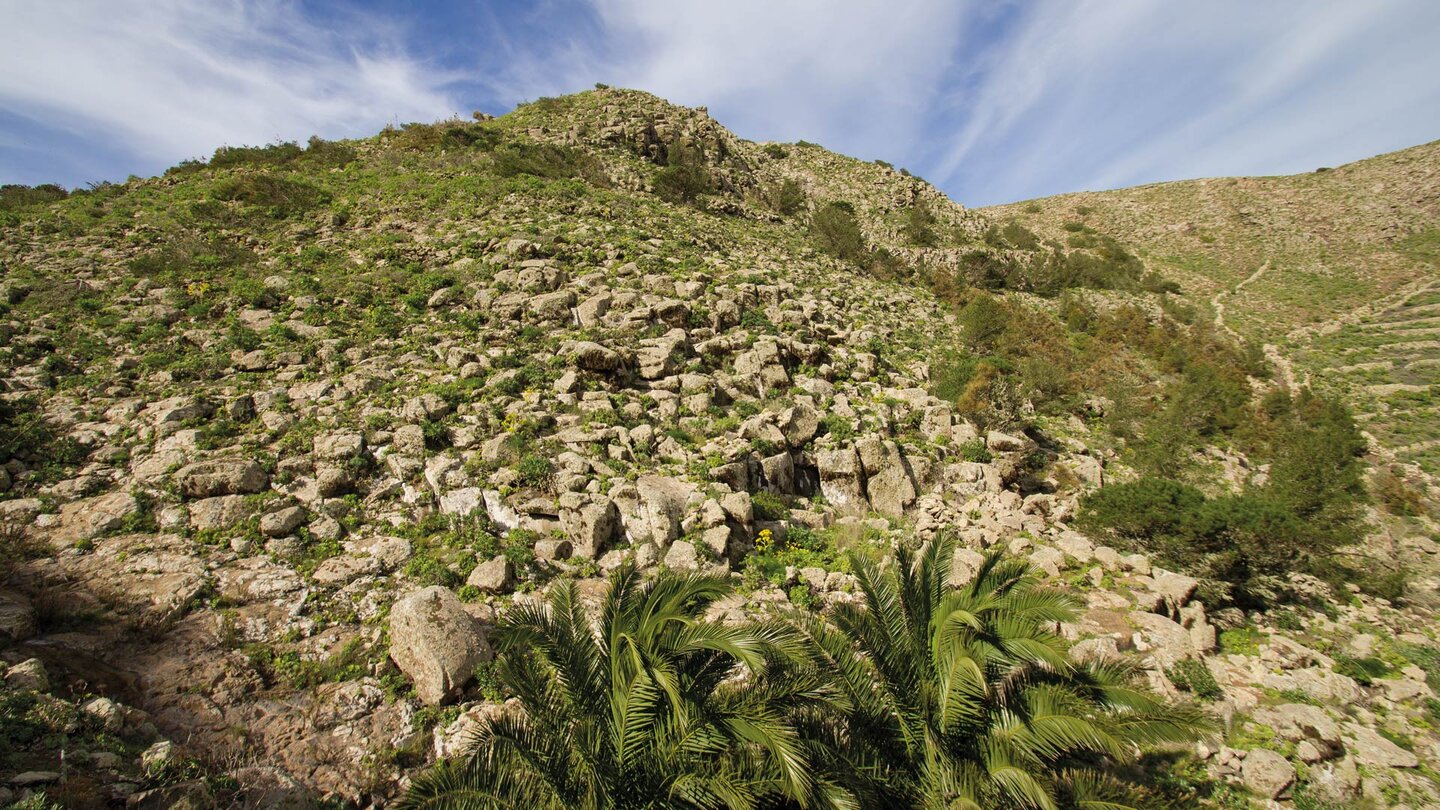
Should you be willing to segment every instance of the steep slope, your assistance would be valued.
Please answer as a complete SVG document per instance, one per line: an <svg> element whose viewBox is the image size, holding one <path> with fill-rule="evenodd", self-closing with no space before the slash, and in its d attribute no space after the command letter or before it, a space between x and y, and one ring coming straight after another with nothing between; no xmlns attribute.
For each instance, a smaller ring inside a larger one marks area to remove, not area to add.
<svg viewBox="0 0 1440 810"><path fill-rule="evenodd" d="M1108 192L1073 194L991 208L984 213L1002 221L1014 220L1043 233L1064 239L1066 223L1085 223L1136 248L1149 264L1182 284L1187 299L1208 308L1217 322L1252 340L1272 344L1298 367L1298 376L1348 396L1378 440L1403 461L1414 462L1433 474L1440 469L1435 440L1440 438L1440 423L1429 393L1440 357L1430 340L1427 304L1440 278L1440 141L1342 166L1289 177L1223 178L1157 184Z"/></svg>
<svg viewBox="0 0 1440 810"><path fill-rule="evenodd" d="M1216 500L1285 477L1273 451L1290 428L1313 439L1302 404L1260 402L1281 387L1209 320L1177 311L1153 259L1101 234L1051 245L952 202L917 177L804 144L749 144L700 111L633 91L603 89L527 105L499 119L403 126L360 141L229 149L155 177L75 193L7 192L0 207L4 390L0 412L0 661L4 661L0 805L40 788L68 806L231 806L325 799L344 806L384 806L410 773L456 751L466 731L498 709L486 640L497 616L567 578L593 599L603 574L623 564L723 572L742 586L714 612L723 621L857 601L846 552L877 555L949 532L964 542L956 564L967 570L991 547L1023 555L1085 606L1064 632L1090 654L1135 656L1164 695L1213 699L1230 736L1165 771L1177 807L1204 807L1291 794L1423 806L1436 800L1435 687L1440 686L1434 615L1419 598L1408 603L1330 587L1283 564L1264 574L1297 600L1282 607L1237 601L1207 568L1195 578L1157 566L1163 549L1077 517L1090 498L1138 476L1142 457L1193 468ZM1214 406L1211 422L1165 444L1138 427ZM1296 518L1267 501L1258 515L1288 528ZM66 768L93 763L83 781Z"/></svg>

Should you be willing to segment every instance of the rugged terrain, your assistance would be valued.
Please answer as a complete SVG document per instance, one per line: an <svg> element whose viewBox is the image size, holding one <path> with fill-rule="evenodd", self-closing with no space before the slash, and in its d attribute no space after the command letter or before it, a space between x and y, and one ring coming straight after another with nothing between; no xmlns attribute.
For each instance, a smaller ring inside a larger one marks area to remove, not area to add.
<svg viewBox="0 0 1440 810"><path fill-rule="evenodd" d="M731 572L742 587L721 618L825 607L855 598L844 552L873 553L953 532L962 570L995 546L1023 555L1087 606L1066 634L1092 653L1139 656L1162 693L1207 702L1226 730L1166 771L1178 806L1423 807L1440 804L1440 667L1428 433L1435 425L1427 376L1438 210L1434 145L1302 178L1201 181L969 211L902 170L838 156L812 144L755 144L735 137L706 114L636 92L607 89L529 104L499 119L406 126L360 141L230 149L155 177L73 193L15 190L0 213L4 313L0 619L0 805L41 792L65 806L381 806L501 699L487 678L485 633L497 614L570 577L591 597L620 562ZM1267 394L1332 385L1359 406L1374 439L1365 462L1371 489L1386 487L1343 541L1362 569L1401 565L1409 580L1387 590L1293 571L1270 601L1235 596L1208 571L1166 570L1152 550L1081 516L1089 498L1156 465L1218 497L1281 477L1265 452L1280 441L1219 418L1172 447L1144 429L1210 365L1175 359L1178 345L1214 358L1246 417Z"/></svg>
<svg viewBox="0 0 1440 810"><path fill-rule="evenodd" d="M1063 235L1065 222L1085 222L1137 249L1149 264L1182 284L1187 295L1219 322L1250 339L1275 346L1274 353L1294 361L1296 377L1350 398L1367 429L1401 462L1417 464L1432 474L1440 470L1440 440L1433 393L1440 357L1433 331L1440 271L1440 143L1431 143L1357 162L1289 177L1223 178L1157 184L1110 192L1078 193L990 209L987 214L1024 223L1051 235Z"/></svg>

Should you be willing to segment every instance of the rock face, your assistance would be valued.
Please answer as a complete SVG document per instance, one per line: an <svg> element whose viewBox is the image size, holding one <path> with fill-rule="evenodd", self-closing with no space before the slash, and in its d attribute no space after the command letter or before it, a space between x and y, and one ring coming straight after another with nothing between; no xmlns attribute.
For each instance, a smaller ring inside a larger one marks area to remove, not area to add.
<svg viewBox="0 0 1440 810"><path fill-rule="evenodd" d="M391 645L390 654L396 664L412 681L421 700L433 706L452 698L455 690L472 678L475 666L491 659L487 629L466 611L463 604L446 587L434 586L410 593L394 603L389 618Z"/></svg>
<svg viewBox="0 0 1440 810"><path fill-rule="evenodd" d="M182 494L188 498L203 498L226 495L251 494L263 491L268 486L268 478L261 466L252 460L226 459L199 462L185 466L176 472L175 479Z"/></svg>

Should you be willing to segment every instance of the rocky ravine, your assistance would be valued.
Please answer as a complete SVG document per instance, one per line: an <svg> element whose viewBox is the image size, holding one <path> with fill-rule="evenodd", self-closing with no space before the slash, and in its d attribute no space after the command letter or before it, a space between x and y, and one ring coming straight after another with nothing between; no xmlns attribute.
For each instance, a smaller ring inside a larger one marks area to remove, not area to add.
<svg viewBox="0 0 1440 810"><path fill-rule="evenodd" d="M950 316L926 293L857 274L762 225L717 236L708 215L645 202L618 220L604 201L507 195L476 211L417 220L381 199L341 226L321 217L278 238L250 240L266 269L262 292L216 321L176 306L177 288L125 275L144 240L55 239L11 228L7 257L72 274L130 323L163 324L170 338L216 366L198 373L159 368L118 334L88 380L59 384L41 359L7 368L7 396L35 404L80 457L59 476L42 477L42 459L9 461L0 513L13 570L0 591L6 707L38 701L65 710L66 758L4 760L0 806L39 788L137 808L214 803L296 807L321 798L380 806L410 771L454 750L465 728L485 712L486 630L508 605L535 600L554 577L577 577L592 596L620 562L740 573L758 537L821 536L830 548L911 542L951 530L964 539L956 567L965 572L986 548L1009 547L1083 598L1088 610L1067 632L1086 650L1145 657L1157 689L1206 692L1189 660L1213 675L1229 735L1199 751L1211 774L1247 787L1258 803L1288 802L1300 777L1308 797L1385 806L1433 807L1440 754L1433 675L1410 663L1370 677L1344 662L1435 648L1433 617L1357 594L1346 605L1268 615L1211 614L1194 597L1195 581L1089 539L1069 526L1080 496L1118 472L1112 453L1088 450L1083 422L1028 436L979 431L926 389L936 350L959 342ZM385 266L362 247L381 234L398 235L420 264L450 280L410 304L319 296L285 259L293 238L351 255L351 268ZM722 616L751 617L801 597L820 606L854 598L848 574L819 564L785 570L780 584L749 578ZM45 319L7 326L17 341L56 335L67 324ZM345 314L402 317L399 328L368 332Z"/></svg>

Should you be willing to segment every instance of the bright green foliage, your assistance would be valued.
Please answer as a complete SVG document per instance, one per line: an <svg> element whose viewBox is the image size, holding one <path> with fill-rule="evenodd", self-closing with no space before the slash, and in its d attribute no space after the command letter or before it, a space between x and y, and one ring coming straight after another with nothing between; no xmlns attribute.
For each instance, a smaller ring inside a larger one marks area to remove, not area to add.
<svg viewBox="0 0 1440 810"><path fill-rule="evenodd" d="M882 800L874 806L989 809L1022 808L1126 807L1125 790L1106 765L1133 760L1146 745L1192 741L1208 724L1195 709L1165 703L1138 685L1139 668L1121 660L1074 662L1054 626L1073 617L1077 605L1068 597L1042 588L1025 562L990 554L967 585L950 587L953 540L923 545L918 552L900 551L890 567L856 559L855 573L864 596L863 604L837 608L834 628L818 620L802 620L802 629L813 643L816 669L832 673L845 699L844 727L861 749L828 764L837 769L854 768L854 761L875 763L861 772ZM1098 798L1113 804L1089 804Z"/></svg>
<svg viewBox="0 0 1440 810"><path fill-rule="evenodd" d="M939 244L940 239L936 229L940 222L928 205L922 202L907 209L901 230L906 239L913 245L925 247L933 247Z"/></svg>
<svg viewBox="0 0 1440 810"><path fill-rule="evenodd" d="M1217 700L1224 697L1224 693L1207 666L1200 660L1191 658L1179 661L1168 673L1170 679L1177 688L1191 693L1202 700Z"/></svg>
<svg viewBox="0 0 1440 810"><path fill-rule="evenodd" d="M818 777L810 764L809 743L787 719L823 708L830 697L818 677L770 677L781 659L794 655L793 641L782 626L729 626L703 621L707 607L730 590L723 578L665 573L648 582L633 567L623 567L611 576L609 592L598 614L588 615L572 582L555 585L545 606L513 606L497 630L499 657L493 671L499 688L518 697L520 706L482 724L466 759L442 764L417 780L398 808L742 808L787 806L853 807L844 791Z"/></svg>

